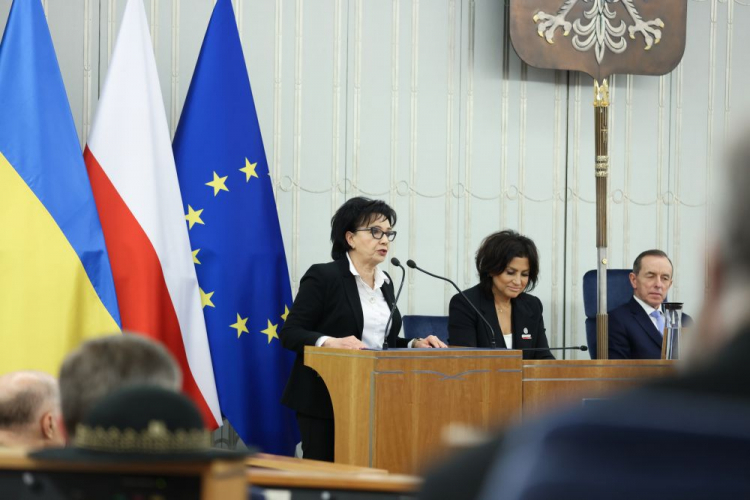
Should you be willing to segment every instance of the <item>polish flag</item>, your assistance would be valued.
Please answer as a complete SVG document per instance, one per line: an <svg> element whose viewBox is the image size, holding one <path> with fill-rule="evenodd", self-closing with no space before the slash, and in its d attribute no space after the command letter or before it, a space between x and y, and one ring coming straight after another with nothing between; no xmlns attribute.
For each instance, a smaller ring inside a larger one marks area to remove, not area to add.
<svg viewBox="0 0 750 500"><path fill-rule="evenodd" d="M177 360L183 371L183 389L201 409L206 425L211 429L222 423L200 294L178 182L169 133L145 11L141 0L128 0L84 156L103 230L112 268L123 330L139 333L161 342Z"/></svg>

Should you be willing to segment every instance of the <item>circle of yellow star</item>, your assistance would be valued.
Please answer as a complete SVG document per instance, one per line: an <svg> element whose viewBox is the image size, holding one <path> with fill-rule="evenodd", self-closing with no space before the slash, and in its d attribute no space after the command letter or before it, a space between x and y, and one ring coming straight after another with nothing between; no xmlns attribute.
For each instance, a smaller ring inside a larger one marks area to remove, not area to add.
<svg viewBox="0 0 750 500"><path fill-rule="evenodd" d="M225 184L226 180L229 176L219 177L215 171L213 173L213 180L205 184L208 186L213 187L214 191L214 197L221 191L229 191Z"/></svg>
<svg viewBox="0 0 750 500"><path fill-rule="evenodd" d="M260 332L268 336L268 343L270 344L273 338L279 339L278 338L277 329L278 325L273 325L270 320L267 321L268 325L268 327Z"/></svg>
<svg viewBox="0 0 750 500"><path fill-rule="evenodd" d="M201 249L197 249L193 251L192 250L193 263L196 264L201 264L197 257L198 253L200 250Z"/></svg>
<svg viewBox="0 0 750 500"><path fill-rule="evenodd" d="M249 182L250 178L253 177L259 178L255 170L257 163L250 163L246 157L245 167L238 169L242 172L246 174L246 182Z"/></svg>
<svg viewBox="0 0 750 500"><path fill-rule="evenodd" d="M285 311L283 315L281 315L281 319L284 321L286 321L287 317L288 317L289 311L288 307L285 304Z"/></svg>
<svg viewBox="0 0 750 500"><path fill-rule="evenodd" d="M189 229L192 229L193 225L197 223L203 225L205 224L200 217L203 211L203 209L198 210L194 210L189 204L188 207L188 214L186 214L185 218L189 223Z"/></svg>
<svg viewBox="0 0 750 500"><path fill-rule="evenodd" d="M237 330L237 338L241 338L240 337L242 333L250 333L246 326L248 318L243 318L237 313L237 322L229 326Z"/></svg>

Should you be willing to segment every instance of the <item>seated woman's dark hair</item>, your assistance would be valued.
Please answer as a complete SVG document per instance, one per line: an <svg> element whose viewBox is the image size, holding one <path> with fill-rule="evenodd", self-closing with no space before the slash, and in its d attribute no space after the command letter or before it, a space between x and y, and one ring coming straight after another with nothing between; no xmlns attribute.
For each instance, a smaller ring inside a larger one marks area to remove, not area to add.
<svg viewBox="0 0 750 500"><path fill-rule="evenodd" d="M539 262L537 248L532 240L512 230L505 230L491 234L484 239L476 253L476 267L479 275L480 287L485 294L492 295L492 277L503 272L514 258L527 258L529 262L529 280L525 291L531 291L537 284L539 269Z"/></svg>
<svg viewBox="0 0 750 500"><path fill-rule="evenodd" d="M365 226L373 221L383 219L388 220L391 226L395 226L397 219L396 212L387 204L383 201L360 197L355 197L346 201L336 212L331 220L331 241L332 245L331 256L333 260L342 259L351 248L346 239L346 233Z"/></svg>

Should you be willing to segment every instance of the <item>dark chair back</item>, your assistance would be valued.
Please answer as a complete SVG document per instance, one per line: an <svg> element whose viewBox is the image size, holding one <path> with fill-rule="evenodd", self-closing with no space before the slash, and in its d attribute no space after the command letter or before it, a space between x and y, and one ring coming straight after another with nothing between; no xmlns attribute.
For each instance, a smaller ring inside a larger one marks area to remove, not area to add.
<svg viewBox="0 0 750 500"><path fill-rule="evenodd" d="M430 335L434 335L447 344L448 338L448 316L407 315L402 318L405 338L409 339L416 338L424 338Z"/></svg>
<svg viewBox="0 0 750 500"><path fill-rule="evenodd" d="M583 288L584 308L586 317L585 324L587 342L591 359L597 359L596 321L597 307L597 270L591 270L586 272L583 278ZM608 312L628 302L633 294L633 289L629 279L630 269L607 269L607 306Z"/></svg>

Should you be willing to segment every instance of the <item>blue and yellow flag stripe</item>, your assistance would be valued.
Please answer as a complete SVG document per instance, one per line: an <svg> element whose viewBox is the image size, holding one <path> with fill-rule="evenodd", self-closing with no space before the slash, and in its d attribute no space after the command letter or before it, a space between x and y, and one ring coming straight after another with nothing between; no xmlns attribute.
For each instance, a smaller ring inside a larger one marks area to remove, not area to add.
<svg viewBox="0 0 750 500"><path fill-rule="evenodd" d="M0 210L0 372L33 368L55 373L62 357L82 339L119 331L120 321L112 275L103 236L62 79L40 0L17 0L13 2L0 49Z"/></svg>

